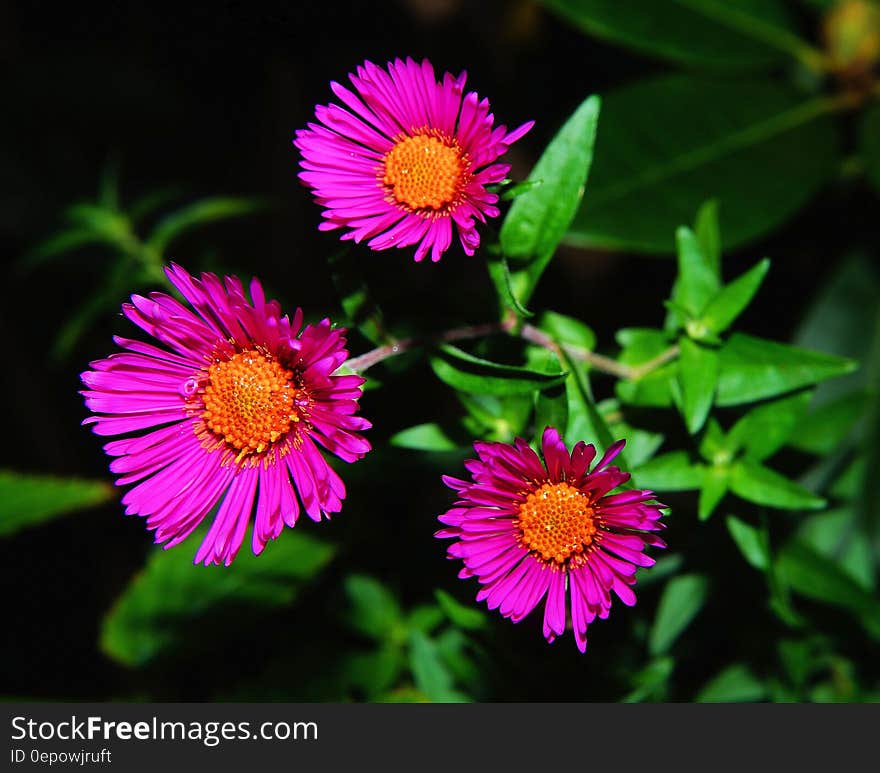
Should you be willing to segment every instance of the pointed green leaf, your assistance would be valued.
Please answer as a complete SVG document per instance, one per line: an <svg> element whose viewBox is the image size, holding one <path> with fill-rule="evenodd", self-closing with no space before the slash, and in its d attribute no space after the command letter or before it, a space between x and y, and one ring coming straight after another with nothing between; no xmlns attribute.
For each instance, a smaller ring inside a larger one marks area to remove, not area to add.
<svg viewBox="0 0 880 773"><path fill-rule="evenodd" d="M193 565L193 546L190 541L171 550L155 549L142 570L118 599L104 620L101 633L101 648L112 658L128 666L141 666L159 657L186 652L188 647L212 647L215 633L222 636L229 646L236 632L247 632L260 616L276 608L289 607L305 584L328 564L336 550L331 545L302 533L286 530L278 539L268 544L261 555L255 557L247 545L229 567Z"/></svg>
<svg viewBox="0 0 880 773"><path fill-rule="evenodd" d="M616 391L621 401L631 405L658 407L668 407L672 405L671 385L678 371L678 363L671 362L636 380L618 381ZM671 344L664 331L647 328L629 328L618 331L616 338L622 350L618 359L623 364L631 366L640 366L651 361L669 349Z"/></svg>
<svg viewBox="0 0 880 773"><path fill-rule="evenodd" d="M551 311L546 311L541 315L539 328L549 334L557 343L574 346L591 351L596 347L596 336L592 329L578 319Z"/></svg>
<svg viewBox="0 0 880 773"><path fill-rule="evenodd" d="M502 312L507 309L513 310L519 317L526 318L534 316L519 300L512 283L512 279L508 262L504 256L496 256L487 258L487 270L496 289L499 301L499 306Z"/></svg>
<svg viewBox="0 0 880 773"><path fill-rule="evenodd" d="M796 593L811 599L841 607L854 614L873 638L880 640L880 603L874 595L864 589L828 559L797 540L791 540L780 552L777 558L776 565L780 579Z"/></svg>
<svg viewBox="0 0 880 773"><path fill-rule="evenodd" d="M764 259L739 277L723 287L707 305L701 315L701 321L707 330L716 334L726 330L748 305L761 285L770 265L770 260Z"/></svg>
<svg viewBox="0 0 880 773"><path fill-rule="evenodd" d="M766 690L762 682L756 678L747 666L741 663L733 663L721 671L704 686L696 698L696 702L703 703L744 702L753 702L762 700L766 694Z"/></svg>
<svg viewBox="0 0 880 773"><path fill-rule="evenodd" d="M717 393L717 404L721 406L731 406L771 397L823 381L852 371L857 366L852 360L799 348L735 332L720 351L721 368Z"/></svg>
<svg viewBox="0 0 880 773"><path fill-rule="evenodd" d="M567 373L545 373L523 367L498 364L469 354L451 345L444 345L439 348L438 354L431 357L430 362L435 374L440 380L457 389L474 394L511 395L526 394L536 390L551 388L564 382Z"/></svg>
<svg viewBox="0 0 880 773"><path fill-rule="evenodd" d="M653 660L644 668L634 674L632 680L634 688L629 694L622 698L621 703L637 703L647 700L662 700L665 696L668 681L673 672L675 663L673 658L665 656Z"/></svg>
<svg viewBox="0 0 880 773"><path fill-rule="evenodd" d="M699 452L703 459L713 464L718 465L727 464L732 458L732 454L727 444L727 439L719 423L714 418L710 418L700 441Z"/></svg>
<svg viewBox="0 0 880 773"><path fill-rule="evenodd" d="M734 516L727 516L726 523L729 533L745 559L751 566L760 571L765 571L769 568L771 559L769 541L767 534L751 526Z"/></svg>
<svg viewBox="0 0 880 773"><path fill-rule="evenodd" d="M689 434L696 434L702 427L711 408L719 375L719 357L716 351L696 343L685 337L680 340L679 375L682 391L682 409Z"/></svg>
<svg viewBox="0 0 880 773"><path fill-rule="evenodd" d="M537 392L535 396L535 435L540 435L546 426L558 429L564 436L568 424L569 412L569 405L566 385L564 383ZM527 366L535 371L553 374L558 373L562 370L559 361L554 353L543 347L532 346L527 349Z"/></svg>
<svg viewBox="0 0 880 773"><path fill-rule="evenodd" d="M114 244L113 240L108 239L105 235L88 228L71 228L53 236L42 242L28 252L21 260L21 266L25 269L32 269L44 263L50 259L89 245L102 244Z"/></svg>
<svg viewBox="0 0 880 773"><path fill-rule="evenodd" d="M633 471L633 475L639 486L660 492L673 491L694 490L701 487L705 469L703 465L693 464L686 451L674 451L654 458Z"/></svg>
<svg viewBox="0 0 880 773"><path fill-rule="evenodd" d="M734 493L742 498L755 503L781 509L817 509L825 506L825 500L768 468L747 460L742 460L731 467L730 488Z"/></svg>
<svg viewBox="0 0 880 773"><path fill-rule="evenodd" d="M168 215L159 222L148 239L148 246L161 255L169 243L187 230L213 222L250 214L265 208L267 203L259 199L238 197L210 197L195 202Z"/></svg>
<svg viewBox="0 0 880 773"><path fill-rule="evenodd" d="M400 607L394 595L380 582L374 578L366 575L352 574L345 578L344 587L349 605L345 615L345 621L355 630L370 638L381 641L387 638L401 617Z"/></svg>
<svg viewBox="0 0 880 773"><path fill-rule="evenodd" d="M662 655L667 653L676 640L702 608L708 596L708 581L705 576L694 574L677 576L668 582L660 599L655 619L649 634L649 650L652 656Z"/></svg>
<svg viewBox="0 0 880 773"><path fill-rule="evenodd" d="M710 299L714 297L720 288L720 277L717 267L708 256L704 255L696 236L690 229L682 226L677 229L676 236L678 275L672 299L674 305L685 310L690 317L698 317Z"/></svg>
<svg viewBox="0 0 880 773"><path fill-rule="evenodd" d="M702 204L697 213L694 230L701 253L712 268L715 275L721 277L721 269L722 243L719 216L719 205L717 200L711 199Z"/></svg>
<svg viewBox="0 0 880 773"><path fill-rule="evenodd" d="M390 445L402 448L425 451L445 451L454 450L459 447L445 432L437 423L425 423L408 428L393 435L388 441Z"/></svg>
<svg viewBox="0 0 880 773"><path fill-rule="evenodd" d="M566 358L566 366L570 368L566 385L569 407L568 441L570 445L581 440L594 444L601 453L613 444L618 438L613 435L607 421L600 411L593 395L587 369L580 364ZM630 468L626 451L619 454L617 463L624 469Z"/></svg>
<svg viewBox="0 0 880 773"><path fill-rule="evenodd" d="M708 520L727 492L729 485L729 468L722 466L705 467L698 503L698 516L701 521Z"/></svg>
<svg viewBox="0 0 880 773"><path fill-rule="evenodd" d="M480 609L462 604L449 594L439 589L435 591L435 597L441 608L450 621L461 628L468 630L483 630L487 628L487 619Z"/></svg>
<svg viewBox="0 0 880 773"><path fill-rule="evenodd" d="M799 450L819 455L829 454L842 442L868 407L868 395L860 390L833 400L802 416L793 430L788 441L789 445Z"/></svg>
<svg viewBox="0 0 880 773"><path fill-rule="evenodd" d="M613 437L626 439L626 457L629 464L634 468L646 463L652 458L663 443L665 436L658 432L653 432L636 427L625 421L625 413L621 410L619 402L613 398L602 401L597 407L605 420Z"/></svg>
<svg viewBox="0 0 880 773"><path fill-rule="evenodd" d="M839 157L839 138L831 115L832 102L824 97L805 100L800 91L777 80L718 80L682 74L651 77L605 95L597 142L599 148L591 173L590 188L565 240L578 246L671 253L674 246L670 224L690 222L694 212L709 197L717 198L724 213L724 247L735 247L758 237L784 223L836 174ZM623 11L627 4L615 3Z"/></svg>
<svg viewBox="0 0 880 773"><path fill-rule="evenodd" d="M113 498L115 492L113 486L104 481L29 474L0 469L0 536L8 535L27 527L41 523L57 517L96 506Z"/></svg>
<svg viewBox="0 0 880 773"><path fill-rule="evenodd" d="M868 534L860 526L858 513L851 507L844 507L812 515L801 522L796 533L797 539L831 561L866 590L873 590L876 585L874 558Z"/></svg>
<svg viewBox="0 0 880 773"><path fill-rule="evenodd" d="M459 694L453 689L454 681L452 675L440 656L436 643L419 631L413 631L410 635L410 664L416 686L430 700L436 702L456 702L461 699Z"/></svg>
<svg viewBox="0 0 880 773"><path fill-rule="evenodd" d="M737 70L767 67L785 57L785 53L766 39L768 27L771 35L792 36L792 23L785 7L777 0L737 0L736 10L717 15L709 4L701 2L658 2L654 0L628 0L624 3L614 0L542 0L543 4L586 32L642 53L655 55L671 61L692 66Z"/></svg>
<svg viewBox="0 0 880 773"><path fill-rule="evenodd" d="M744 454L747 459L759 462L771 456L785 444L806 412L812 396L811 391L803 391L762 405L752 410L740 419L729 432L727 438L727 447L732 453L744 448Z"/></svg>
<svg viewBox="0 0 880 773"><path fill-rule="evenodd" d="M521 278L512 282L514 288L523 287L517 294L520 303L527 304L537 282L577 212L583 193L593 156L593 149L600 106L600 98L592 95L580 105L550 142L529 176L529 180L543 180L542 184L518 196L513 203L501 227L500 242L503 254L510 259L530 262L515 273Z"/></svg>

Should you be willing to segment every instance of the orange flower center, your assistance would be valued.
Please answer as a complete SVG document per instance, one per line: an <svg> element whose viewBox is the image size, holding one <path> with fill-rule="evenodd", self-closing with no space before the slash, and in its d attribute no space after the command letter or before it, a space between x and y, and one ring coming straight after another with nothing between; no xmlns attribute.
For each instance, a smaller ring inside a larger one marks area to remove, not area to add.
<svg viewBox="0 0 880 773"><path fill-rule="evenodd" d="M239 457L261 452L289 431L291 423L300 421L299 406L305 393L294 384L294 373L284 367L271 357L255 349L234 354L230 359L212 364L208 371L208 379L202 394L204 406L202 418L208 428L240 452Z"/></svg>
<svg viewBox="0 0 880 773"><path fill-rule="evenodd" d="M382 181L388 188L396 201L414 210L440 210L454 202L465 186L469 177L470 160L454 140L446 140L431 134L418 134L399 139L384 158L384 174Z"/></svg>
<svg viewBox="0 0 880 773"><path fill-rule="evenodd" d="M577 489L564 482L556 483L546 483L530 494L521 505L516 525L521 533L521 543L546 561L561 565L571 558L582 554L591 543L597 530L594 511L587 496Z"/></svg>

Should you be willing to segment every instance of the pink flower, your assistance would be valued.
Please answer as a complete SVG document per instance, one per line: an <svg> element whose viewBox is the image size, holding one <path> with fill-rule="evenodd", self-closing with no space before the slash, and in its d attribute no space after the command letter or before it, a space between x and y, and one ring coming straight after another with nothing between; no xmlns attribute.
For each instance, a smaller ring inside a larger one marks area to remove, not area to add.
<svg viewBox="0 0 880 773"><path fill-rule="evenodd" d="M322 230L347 229L341 238L367 242L375 250L416 245L415 260L420 262L430 250L432 261L438 261L451 244L454 224L466 255L472 255L481 242L475 222L498 216L497 195L486 188L503 180L511 167L496 161L533 126L531 121L510 132L502 125L495 127L488 101L473 92L464 93L466 73L456 77L447 72L438 83L432 65L426 60L419 64L409 58L388 63L384 69L368 61L349 76L353 91L333 81L331 88L343 106L332 104L315 108L317 121L296 132L295 146L302 152L300 179L312 189L317 203L324 207Z"/></svg>
<svg viewBox="0 0 880 773"><path fill-rule="evenodd" d="M95 414L85 420L99 436L126 436L105 444L118 485L137 484L123 496L126 513L145 516L157 542L169 547L183 541L216 506L216 515L195 557L195 563L232 563L254 515L252 543L256 555L287 526L295 526L301 506L314 521L339 511L346 492L343 482L322 455L319 446L350 463L362 457L371 447L358 431L369 428L371 423L355 415L364 379L355 375L332 375L346 359L344 330L332 329L328 320L303 327L303 312L297 308L292 321L281 314L278 301L267 301L259 281L251 280L249 302L240 279L206 274L196 279L176 265L165 273L192 308L159 291L147 297L135 295L121 308L126 317L155 338L162 346L116 337L115 341L124 351L94 362L82 376L86 406Z"/></svg>
<svg viewBox="0 0 880 773"><path fill-rule="evenodd" d="M565 632L568 619L580 651L585 652L587 627L596 618L608 618L612 590L625 605L632 606L636 601L632 588L637 568L654 565L654 560L643 553L646 546L665 547L663 541L649 533L661 529L661 504L653 502L653 491L631 490L609 494L631 476L608 463L620 452L626 441L615 442L590 472L589 467L595 456L595 447L579 441L569 454L556 429L546 428L542 441L544 464L524 440L518 438L513 445L493 442L474 443L478 458L465 463L473 482L444 476L444 482L460 496L454 507L438 518L448 526L434 536L456 540L448 548L448 558L463 560L460 578L476 577L482 586L476 600L486 600L489 608L518 623L545 599L543 633L549 643Z"/></svg>

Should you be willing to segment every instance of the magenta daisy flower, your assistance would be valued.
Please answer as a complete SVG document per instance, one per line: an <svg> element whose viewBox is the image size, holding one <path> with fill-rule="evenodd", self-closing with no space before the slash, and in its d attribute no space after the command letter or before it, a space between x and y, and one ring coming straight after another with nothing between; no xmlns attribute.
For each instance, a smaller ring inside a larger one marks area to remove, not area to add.
<svg viewBox="0 0 880 773"><path fill-rule="evenodd" d="M475 442L478 459L464 463L474 481L469 482L444 475L444 483L458 493L459 501L438 519L447 526L434 536L457 540L448 547L448 558L463 560L460 578L476 577L482 586L476 598L517 623L545 599L543 633L549 643L564 632L569 619L580 652L585 652L587 626L596 618L608 618L612 590L625 605L632 606L636 601L632 588L637 568L654 565L654 560L643 553L646 546L665 547L663 541L649 532L660 530L661 504L655 502L653 491L632 490L610 495L611 491L631 478L629 474L609 464L625 445L622 440L612 445L591 471L589 467L596 454L593 444L577 443L570 455L556 430L548 427L542 437L542 450L546 466L524 440L518 438L513 445L494 442Z"/></svg>
<svg viewBox="0 0 880 773"><path fill-rule="evenodd" d="M375 250L416 245L415 260L420 262L430 250L432 260L437 262L452 243L454 224L466 255L472 255L481 242L475 222L498 216L497 195L486 188L503 180L511 167L496 161L534 125L531 121L510 132L502 124L496 127L486 99L481 100L475 92L464 93L466 72L456 77L447 72L438 82L432 65L426 59L420 64L409 58L388 63L384 69L368 61L349 76L353 91L334 81L330 87L343 106L332 104L315 108L317 121L298 131L294 143L302 155L300 177L324 209L321 230L348 229L341 238L367 242Z"/></svg>
<svg viewBox="0 0 880 773"><path fill-rule="evenodd" d="M333 374L346 359L344 329L332 329L328 320L303 327L303 313L297 308L292 320L281 314L278 301L267 301L258 280L250 282L250 302L239 279L205 273L198 280L176 264L165 272L192 309L162 292L133 297L121 309L126 317L155 338L163 347L119 337L113 339L124 351L91 363L92 370L82 373L86 406L95 414L85 420L99 436L124 436L105 445L118 485L137 484L123 496L126 513L145 516L157 542L170 547L184 540L216 506L216 515L195 557L195 562L230 564L239 550L253 515L252 546L257 554L287 526L294 527L301 508L315 521L340 510L346 487L321 454L319 446L349 463L362 457L371 447L358 433L371 425L356 415L363 377Z"/></svg>

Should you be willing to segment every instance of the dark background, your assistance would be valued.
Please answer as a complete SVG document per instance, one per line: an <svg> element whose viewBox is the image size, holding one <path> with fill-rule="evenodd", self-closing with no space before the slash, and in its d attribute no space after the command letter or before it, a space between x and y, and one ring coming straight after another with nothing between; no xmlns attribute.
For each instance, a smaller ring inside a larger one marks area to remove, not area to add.
<svg viewBox="0 0 880 773"><path fill-rule="evenodd" d="M45 355L71 309L95 287L107 265L101 254L87 250L35 272L23 273L15 264L28 249L58 228L63 207L94 198L102 168L118 162L123 202L173 183L191 198L213 194L269 196L273 206L265 212L202 230L176 244L172 257L191 270L228 268L244 275L257 274L288 309L301 304L312 317L339 313L326 259L339 247L334 234L318 234L319 210L296 178L298 155L291 143L295 130L311 119L314 104L330 101L329 80L340 80L365 58L382 63L396 56L430 57L438 71L468 69L468 86L489 97L497 120L511 127L535 117L538 125L511 151L512 177L521 180L562 121L588 93L601 93L663 66L586 38L530 2L415 0L371 2L158 2L0 4L0 64L3 104L0 126L0 252L4 261L0 328L3 356L1 465L21 470L93 477L108 475L100 441L78 425L85 416L77 376L90 360L108 354L111 333L129 331L117 313L104 315L63 364L49 363ZM264 623L237 649L221 633L197 657L137 675L112 664L95 647L100 618L143 561L152 540L138 520L124 518L115 503L0 541L6 647L0 668L0 695L43 698L100 699L144 694L167 699L220 697L211 674L219 668L243 678L263 672L275 641L301 643L304 626L328 603L319 584L292 614ZM406 483L392 493L382 486L380 462L365 462L356 483L360 504L348 506L326 534L344 540L351 564L380 574L407 599L419 601L420 586L460 590L440 545L428 537L435 527L424 501L439 512L450 503L437 473L428 478L402 456L394 461ZM726 256L725 271L731 277L765 254L775 259L772 277L741 323L754 334L786 340L840 256L869 233L873 203L859 185L825 192L772 237ZM673 266L662 258L563 250L540 287L534 304L579 316L597 331L600 348L610 349L618 327L659 324ZM366 271L391 323L413 321L423 328L491 319L496 308L483 265L453 247L438 265L413 264L410 251L362 254ZM614 698L601 652L613 653L623 623L613 615L596 637L592 660L579 659L569 640L554 644L555 665L538 677L520 669L531 658L548 657L536 623L497 625L502 658L494 698ZM417 367L412 382L398 381L363 398L363 410L377 425L370 435L375 445L401 428L456 411L454 399ZM699 685L728 654L750 647L705 615L700 622L705 649L688 660L683 682ZM714 532L690 536L712 563ZM350 341L353 355L369 347L355 334ZM386 533L379 541L370 520L382 519Z"/></svg>

